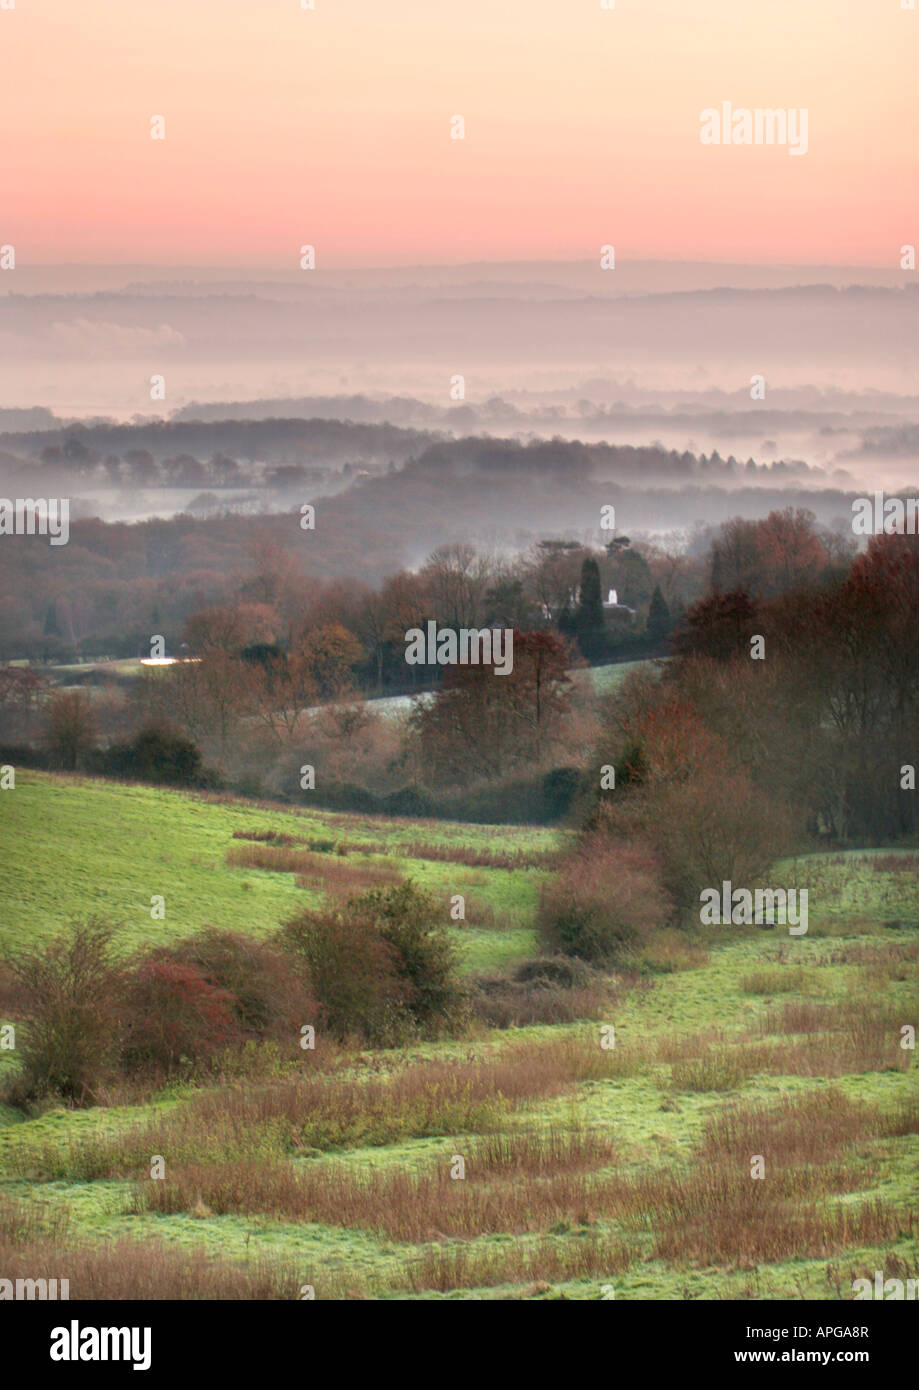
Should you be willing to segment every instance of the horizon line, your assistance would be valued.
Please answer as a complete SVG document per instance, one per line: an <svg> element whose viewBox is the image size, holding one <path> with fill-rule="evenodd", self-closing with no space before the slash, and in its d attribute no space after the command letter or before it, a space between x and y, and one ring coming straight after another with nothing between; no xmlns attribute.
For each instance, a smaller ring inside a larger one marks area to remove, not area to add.
<svg viewBox="0 0 919 1390"><path fill-rule="evenodd" d="M305 273L297 267L270 264L171 262L98 260L94 261L41 261L19 264L17 270L68 269L127 269L267 272L300 276ZM616 269L652 265L681 266L724 266L742 269L826 269L831 270L854 269L909 274L896 265L851 261L827 261L788 260L772 261L710 259L669 259L657 257L638 258L621 261ZM365 264L317 265L312 274L324 271L347 272L361 271L452 270L482 267L525 266L583 266L595 264L594 258L553 258L450 261L415 261L392 264Z"/></svg>

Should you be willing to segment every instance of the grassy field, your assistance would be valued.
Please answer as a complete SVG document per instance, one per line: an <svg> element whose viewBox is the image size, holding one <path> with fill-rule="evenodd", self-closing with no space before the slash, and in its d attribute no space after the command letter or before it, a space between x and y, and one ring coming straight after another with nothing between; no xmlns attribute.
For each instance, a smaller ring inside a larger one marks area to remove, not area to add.
<svg viewBox="0 0 919 1390"><path fill-rule="evenodd" d="M207 1089L176 1085L141 1105L0 1115L0 1243L23 1235L69 1253L73 1298L107 1269L102 1288L131 1288L132 1248L112 1241L142 1241L149 1296L188 1277L222 1296L296 1296L308 1284L319 1298L521 1298L615 1299L851 1298L853 1278L919 1276L919 1102L914 1051L901 1047L905 1025L919 1026L919 855L873 851L802 858L786 866L788 880L810 891L810 930L805 938L747 928L708 929L694 951L663 946L596 1020L498 1031L479 1026L464 1039L382 1052L309 1054L290 1064L266 1049ZM266 934L322 886L297 887L298 875L228 862L250 834L272 830L291 837L321 863L365 870L396 868L440 895L465 894L470 922L454 928L467 972L496 971L534 950L532 915L547 860L564 838L549 831L387 820L306 812L25 772L0 803L0 886L5 946L52 935L71 918L100 912L120 923L125 950L177 938L207 923ZM421 851L473 858L525 855L528 868L425 858ZM166 921L150 920L149 899L166 895ZM148 1177L156 1153L166 1160L165 1182ZM755 1155L765 1162L764 1178L750 1177Z"/></svg>
<svg viewBox="0 0 919 1390"><path fill-rule="evenodd" d="M3 940L12 945L52 934L73 917L101 914L116 922L126 951L183 937L207 924L268 934L303 903L316 905L320 891L298 888L291 873L252 871L227 864L227 855L237 845L233 834L271 830L342 846L386 840L386 854L359 857L368 865L396 862L404 874L444 898L446 913L453 894L467 897L467 924L457 938L470 969L480 969L532 950L531 919L542 871L535 868L501 870L406 857L399 847L417 842L483 849L491 853L549 853L565 838L541 828L495 827L394 820L281 809L145 787L22 771L0 807L0 878L4 908ZM166 897L165 920L151 920L150 901L155 894ZM477 916L488 921L487 931L476 925Z"/></svg>

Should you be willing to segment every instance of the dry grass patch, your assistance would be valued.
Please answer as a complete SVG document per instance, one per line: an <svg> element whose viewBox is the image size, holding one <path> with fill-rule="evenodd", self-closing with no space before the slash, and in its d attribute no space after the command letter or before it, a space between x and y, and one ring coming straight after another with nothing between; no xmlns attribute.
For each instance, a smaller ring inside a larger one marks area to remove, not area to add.
<svg viewBox="0 0 919 1390"><path fill-rule="evenodd" d="M746 1102L727 1105L707 1124L701 1154L706 1160L743 1165L754 1152L766 1155L768 1164L799 1169L803 1165L819 1166L840 1157L854 1146L888 1136L911 1132L910 1125L919 1127L919 1101L884 1113L878 1106L850 1100L837 1089L829 1088L801 1095L786 1096L776 1105Z"/></svg>
<svg viewBox="0 0 919 1390"><path fill-rule="evenodd" d="M740 1102L726 1106L707 1125L692 1166L686 1173L656 1171L637 1179L605 1182L603 1212L651 1235L653 1254L679 1264L747 1266L791 1258L821 1258L860 1244L886 1244L915 1231L915 1215L879 1200L841 1206L828 1200L835 1194L856 1192L876 1178L875 1144L878 1139L914 1132L919 1124L919 1104L914 1102L887 1113L874 1106L851 1101L838 1091L826 1090L783 1099L777 1106ZM751 1176L751 1160L755 1154L764 1158L765 1174L760 1180Z"/></svg>
<svg viewBox="0 0 919 1390"><path fill-rule="evenodd" d="M785 1040L762 1051L765 1069L778 1073L835 1077L872 1071L909 1070L914 1053L901 1047L903 1025L916 1022L919 1004L913 999L900 1004L863 997L830 1004L788 1000L782 1006L765 1011L758 1020L755 1031L760 1035L785 1034Z"/></svg>
<svg viewBox="0 0 919 1390"><path fill-rule="evenodd" d="M414 1292L478 1288L535 1281L541 1287L547 1283L617 1275L626 1273L637 1256L635 1248L619 1239L594 1233L585 1233L565 1240L546 1238L533 1243L513 1242L478 1247L460 1244L430 1248L407 1268L407 1283ZM537 1286L532 1293L546 1291Z"/></svg>
<svg viewBox="0 0 919 1390"><path fill-rule="evenodd" d="M532 1044L515 1043L490 1056L419 1062L383 1075L369 1067L257 1082L248 1080L202 1091L147 1123L115 1132L101 1128L63 1143L52 1139L11 1149L7 1167L20 1174L45 1179L91 1180L102 1177L139 1176L147 1171L151 1153L163 1154L168 1164L279 1158L291 1153L394 1143L412 1137L495 1132L514 1108L571 1091L579 1082L621 1074L620 1049L602 1050L599 1029Z"/></svg>
<svg viewBox="0 0 919 1390"><path fill-rule="evenodd" d="M257 843L230 847L227 853L227 863L231 866L297 875L298 886L310 889L330 888L363 890L368 888L395 884L402 881L403 873L394 865L351 864L337 857L311 850Z"/></svg>
<svg viewBox="0 0 919 1390"><path fill-rule="evenodd" d="M549 870L556 868L562 856L557 850L536 850L494 851L475 846L428 841L397 841L389 840L367 841L342 839L327 840L289 835L274 830L260 831L235 830L232 838L268 845L287 847L301 845L320 852L346 856L350 854L392 856L437 862L461 864L465 866L511 870L534 868Z"/></svg>
<svg viewBox="0 0 919 1390"><path fill-rule="evenodd" d="M672 1063L671 1082L674 1089L691 1092L716 1092L736 1089L760 1069L759 1060L755 1055L740 1048L721 1047L696 1058L682 1058Z"/></svg>
<svg viewBox="0 0 919 1390"><path fill-rule="evenodd" d="M309 1270L296 1268L292 1263L261 1261L245 1266L219 1261L200 1250L179 1250L155 1241L120 1240L95 1243L75 1241L69 1232L67 1213L59 1213L50 1223L32 1210L0 1200L0 1268L5 1279L69 1279L69 1298L81 1300L259 1300L299 1298L300 1285L313 1282ZM342 1297L341 1278L336 1281L322 1280L316 1290L317 1297Z"/></svg>
<svg viewBox="0 0 919 1390"><path fill-rule="evenodd" d="M763 1183L741 1174L727 1184L719 1173L708 1181L705 1174L684 1186L678 1195L678 1215L654 1234L653 1254L678 1264L707 1266L723 1264L741 1268L790 1259L825 1258L857 1245L886 1245L914 1232L916 1219L877 1199L859 1206L829 1207L815 1203L777 1200Z"/></svg>
<svg viewBox="0 0 919 1390"><path fill-rule="evenodd" d="M822 987L814 978L809 970L800 966L779 966L753 971L741 978L741 988L745 993L752 994L770 995L793 992L805 994L819 992Z"/></svg>
<svg viewBox="0 0 919 1390"><path fill-rule="evenodd" d="M194 1165L172 1171L165 1181L147 1181L136 1189L137 1208L165 1212L205 1210L218 1215L263 1213L288 1219L360 1228L413 1244L434 1238L477 1235L495 1231L518 1232L547 1229L557 1221L586 1217L591 1201L584 1172L613 1163L616 1154L606 1137L590 1132L556 1130L545 1134L496 1135L482 1142L455 1141L455 1153L445 1152L441 1162L418 1169L358 1169L342 1164L307 1165L256 1162ZM465 1165L465 1176L454 1177L454 1164L460 1155Z"/></svg>

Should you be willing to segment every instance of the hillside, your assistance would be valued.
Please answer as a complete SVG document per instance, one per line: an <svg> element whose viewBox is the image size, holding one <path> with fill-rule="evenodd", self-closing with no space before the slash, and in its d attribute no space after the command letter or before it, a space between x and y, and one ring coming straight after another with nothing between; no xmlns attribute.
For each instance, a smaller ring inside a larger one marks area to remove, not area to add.
<svg viewBox="0 0 919 1390"><path fill-rule="evenodd" d="M597 1019L500 1031L477 1025L466 1039L329 1058L318 1050L292 1065L265 1055L199 1089L177 1083L143 1104L0 1115L0 1201L30 1199L30 1238L63 1242L73 1279L92 1277L101 1243L121 1238L147 1242L135 1258L126 1246L102 1278L105 1297L143 1261L146 1297L160 1297L193 1267L213 1296L293 1296L308 1283L318 1297L534 1297L664 1299L851 1298L853 1278L915 1271L918 1251L913 1176L919 1156L914 1052L900 1047L901 1025L919 1022L919 855L874 852L804 858L786 869L811 895L810 931L805 937L737 928L662 939L630 976L611 981L603 1013ZM560 843L552 832L312 814L125 785L26 773L3 795L0 846L4 946L51 936L72 917L100 913L120 923L125 950L174 939L207 923L266 935L327 878L400 869L439 894L467 893L470 923L455 928L467 972L495 970L535 949L531 924L542 867L497 867L502 853L538 857ZM303 875L226 862L232 853L265 852L266 843L236 834L291 836ZM166 1182L150 1182L150 1155L165 1156ZM149 898L166 895L166 920L150 921ZM765 1157L765 1182L750 1179L751 1155ZM601 1047L601 1025L615 1026L615 1047ZM462 1182L450 1176L458 1155L467 1163ZM420 857L422 853L454 853L455 862Z"/></svg>
<svg viewBox="0 0 919 1390"><path fill-rule="evenodd" d="M15 794L4 801L0 832L0 880L4 910L4 943L14 945L53 934L75 916L105 915L120 926L119 939L128 951L176 939L209 924L263 935L272 931L302 902L319 902L324 864L339 883L343 863L352 867L359 892L364 869L395 864L401 872L435 893L467 895L467 921L460 940L469 968L484 968L533 949L530 921L535 904L539 869L499 869L419 858L408 852L423 843L435 853L550 855L565 838L550 830L387 819L281 809L236 799L25 771L18 773ZM251 870L227 863L228 853L246 843L243 834L273 831L321 843L313 887L297 888L293 873ZM350 846L386 841L383 854L339 853ZM150 898L157 893L166 897L165 919L150 919Z"/></svg>

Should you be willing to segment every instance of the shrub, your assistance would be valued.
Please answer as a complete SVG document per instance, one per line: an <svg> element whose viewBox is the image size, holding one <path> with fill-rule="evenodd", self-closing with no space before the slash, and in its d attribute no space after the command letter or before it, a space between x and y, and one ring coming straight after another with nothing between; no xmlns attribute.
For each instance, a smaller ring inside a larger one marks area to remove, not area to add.
<svg viewBox="0 0 919 1390"><path fill-rule="evenodd" d="M515 773L499 779L478 781L462 787L425 788L410 784L388 793L377 793L356 783L324 778L314 794L315 804L332 810L418 819L460 820L475 824L555 824L571 813L581 784L574 768L562 767L546 772Z"/></svg>
<svg viewBox="0 0 919 1390"><path fill-rule="evenodd" d="M611 984L584 962L574 957L556 956L532 958L523 962L510 975L481 976L473 981L472 1010L475 1017L490 1026L502 1029L544 1023L564 1023L597 1017L600 1011L611 1003Z"/></svg>
<svg viewBox="0 0 919 1390"><path fill-rule="evenodd" d="M594 970L583 961L576 958L560 956L532 957L520 963L513 972L513 980L523 983L532 983L539 986L552 985L562 988L572 989L592 983L597 979Z"/></svg>
<svg viewBox="0 0 919 1390"><path fill-rule="evenodd" d="M243 1032L239 1025L236 998L212 980L196 965L172 957L167 950L153 952L134 969L128 985L125 1035L123 1042L123 1061L129 1070L168 1074L212 1059L226 1046L242 1040Z"/></svg>
<svg viewBox="0 0 919 1390"><path fill-rule="evenodd" d="M325 1012L327 1025L341 1038L356 1032L372 1043L391 1044L414 1033L431 1037L458 1025L463 1013L463 994L456 980L454 951L433 898L407 882L396 887L375 889L337 905L330 903L320 911L306 910L286 925L285 941L303 960L311 986Z"/></svg>
<svg viewBox="0 0 919 1390"><path fill-rule="evenodd" d="M51 760L49 754L40 749L30 745L18 744L0 743L0 764L8 764L17 768L26 767L45 769L50 768Z"/></svg>
<svg viewBox="0 0 919 1390"><path fill-rule="evenodd" d="M557 822L568 814L582 785L582 774L580 769L574 766L564 766L552 769L543 776L541 789L543 817L547 822Z"/></svg>
<svg viewBox="0 0 919 1390"><path fill-rule="evenodd" d="M598 1018L608 1006L608 994L599 986L570 989L552 986L527 985L498 976L478 978L474 983L471 1004L472 1015L490 1028L503 1029L545 1024L562 1024Z"/></svg>
<svg viewBox="0 0 919 1390"><path fill-rule="evenodd" d="M441 795L437 810L432 813L444 818L453 818L479 824L532 824L543 823L545 819L543 801L543 773L518 773L497 780L476 782L468 786Z"/></svg>
<svg viewBox="0 0 919 1390"><path fill-rule="evenodd" d="M77 1105L92 1103L114 1069L126 977L112 950L113 928L98 918L74 924L68 932L36 949L8 958L8 993L14 1015L26 1025L21 1031L22 1040L17 1049L23 1066L8 1091L10 1100L20 1104L55 1094Z"/></svg>
<svg viewBox="0 0 919 1390"><path fill-rule="evenodd" d="M313 804L339 811L366 814L380 814L382 810L381 798L369 789L351 781L338 780L333 778L321 778L314 793L309 793Z"/></svg>
<svg viewBox="0 0 919 1390"><path fill-rule="evenodd" d="M753 788L746 774L721 774L707 769L692 783L655 788L648 798L643 823L659 852L664 883L686 919L697 926L701 891L729 880L738 885L751 886L760 881L771 865L788 848L785 830L787 819L779 805Z"/></svg>
<svg viewBox="0 0 919 1390"><path fill-rule="evenodd" d="M278 943L255 940L243 934L210 927L160 952L160 959L172 961L175 965L190 965L229 996L228 1006L238 1028L251 1037L281 1039L298 1037L302 1024L317 1023L317 1007L298 973L291 968L291 960Z"/></svg>
<svg viewBox="0 0 919 1390"><path fill-rule="evenodd" d="M42 738L52 766L67 771L74 771L83 759L96 745L98 734L97 720L90 697L80 691L56 691L46 706Z"/></svg>
<svg viewBox="0 0 919 1390"><path fill-rule="evenodd" d="M656 857L641 844L616 842L601 829L588 833L557 875L542 889L536 925L542 947L591 962L624 961L638 944L643 941L667 918L672 908L661 884Z"/></svg>
<svg viewBox="0 0 919 1390"><path fill-rule="evenodd" d="M306 909L285 926L284 935L285 943L302 961L311 988L320 1002L328 1028L340 1040L357 1034L368 1042L383 1045L397 1040L399 1017L405 1003L405 988L398 975L393 948L380 935L366 916L354 914L349 902L338 906L330 904L319 910Z"/></svg>
<svg viewBox="0 0 919 1390"><path fill-rule="evenodd" d="M193 741L163 724L154 723L143 727L130 742L114 744L96 758L100 770L109 775L140 780L150 783L179 786L197 786L205 781L201 752Z"/></svg>
<svg viewBox="0 0 919 1390"><path fill-rule="evenodd" d="M410 785L401 788L381 798L380 807L384 814L395 816L405 816L415 818L426 818L434 814L434 800L422 789Z"/></svg>
<svg viewBox="0 0 919 1390"><path fill-rule="evenodd" d="M457 963L455 950L442 919L442 910L431 895L419 889L410 881L394 887L372 889L354 901L355 910L369 915L382 937L394 951L397 971L406 989L407 1009L413 1024L429 1035L448 1030L460 1021L463 1007L463 994L456 978Z"/></svg>
<svg viewBox="0 0 919 1390"><path fill-rule="evenodd" d="M280 946L209 928L171 947L159 948L130 967L115 962L111 948L111 928L93 920L38 951L0 963L0 1001L6 1014L23 1022L19 1052L24 1064L8 1090L9 1098L19 1105L52 1094L81 1105L98 1099L104 1083L115 1083L119 1071L158 1078L198 1066L210 1066L220 1052L253 1038L298 1041L303 1024L321 1025L321 1012Z"/></svg>

